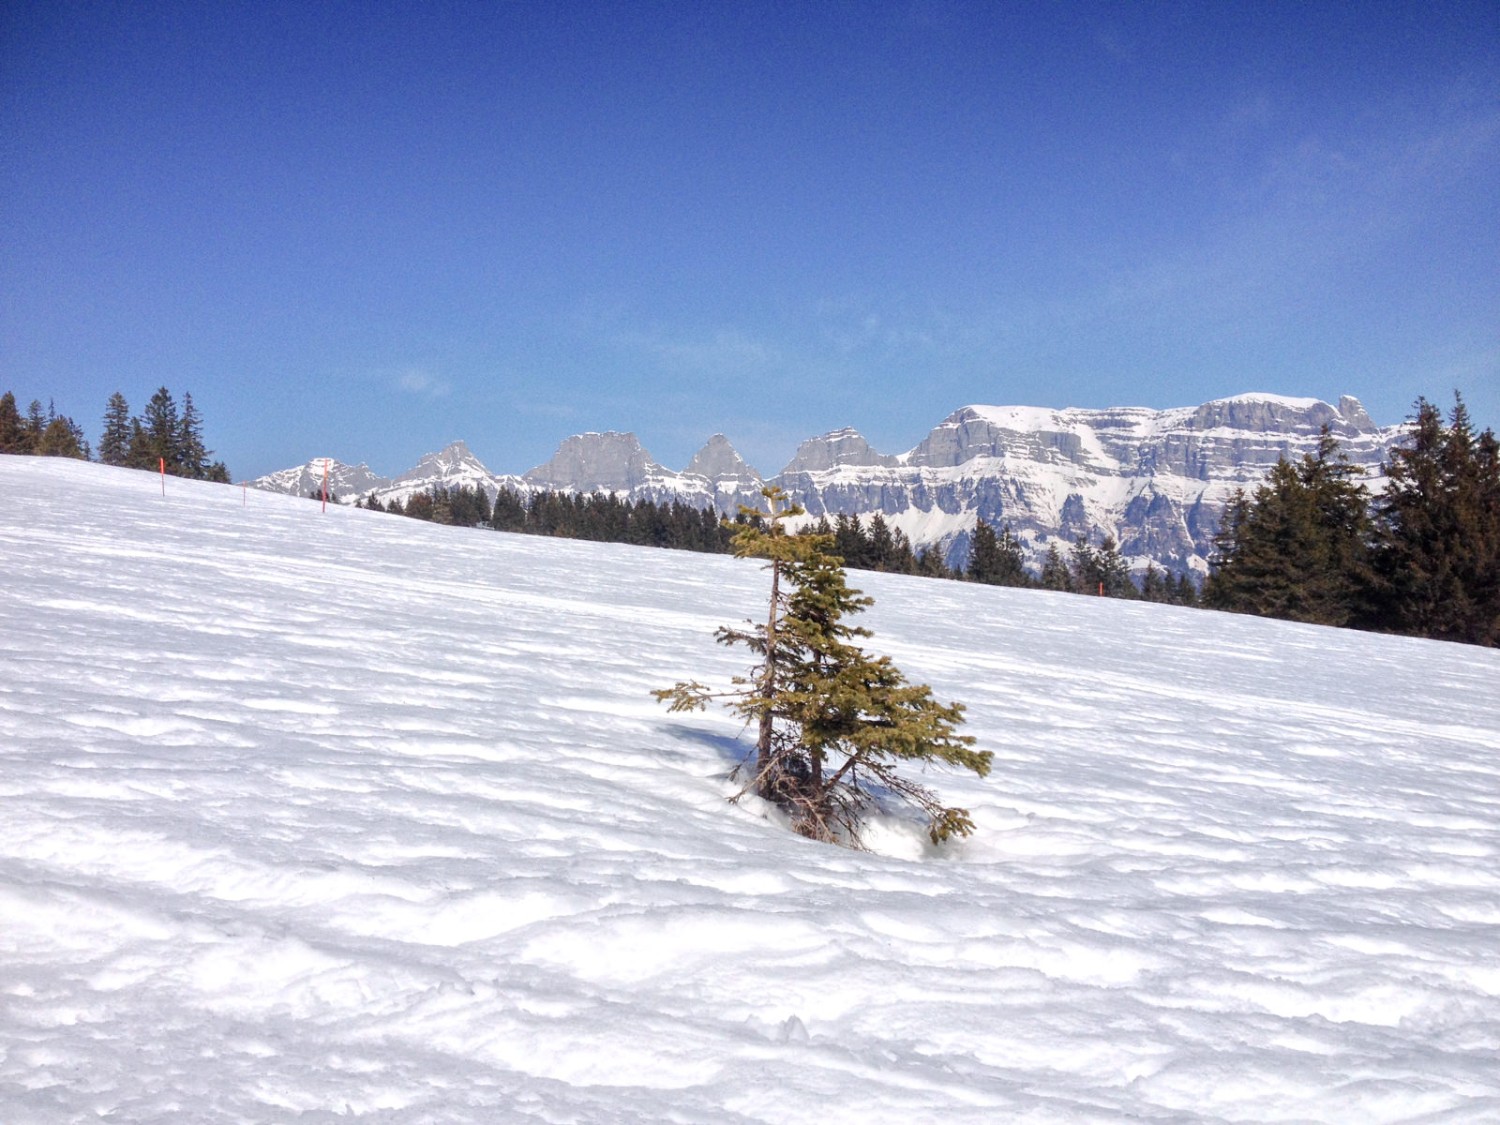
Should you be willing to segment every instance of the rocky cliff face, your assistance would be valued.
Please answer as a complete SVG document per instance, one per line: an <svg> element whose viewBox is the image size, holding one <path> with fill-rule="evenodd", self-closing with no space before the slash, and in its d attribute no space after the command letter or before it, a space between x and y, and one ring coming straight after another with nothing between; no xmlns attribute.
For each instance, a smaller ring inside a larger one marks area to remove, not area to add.
<svg viewBox="0 0 1500 1125"><path fill-rule="evenodd" d="M669 472L652 460L633 433L612 432L580 434L565 439L550 460L524 474L524 480L533 487L550 490L628 492L644 487L653 479Z"/></svg>
<svg viewBox="0 0 1500 1125"><path fill-rule="evenodd" d="M806 508L810 516L881 513L917 546L939 546L956 565L964 562L976 520L1012 527L1035 563L1052 543L1065 552L1080 534L1096 542L1111 535L1134 564L1205 571L1219 517L1235 488L1253 488L1280 457L1297 458L1315 448L1321 427L1328 426L1351 461L1367 469L1371 483L1402 428L1376 426L1357 400L1346 396L1335 406L1311 399L1245 394L1196 406L1157 411L1141 408L1095 410L968 406L943 419L915 448L901 455L879 454L856 430L840 430L804 441L790 463L772 480ZM550 460L520 477L492 474L460 441L389 482L360 467L336 466L334 491L348 503L373 490L382 499L403 498L437 484L531 491L607 492L664 503L675 499L733 514L741 504L758 505L763 481L722 434L711 437L682 473L657 464L633 434L609 432L567 437ZM257 487L304 494L321 483L322 461L252 481Z"/></svg>
<svg viewBox="0 0 1500 1125"><path fill-rule="evenodd" d="M1316 400L1247 394L1187 408L1156 411L1140 408L1076 410L972 406L954 412L894 464L872 464L868 454L818 470L789 471L778 479L814 514L881 512L917 544L941 544L954 561L963 561L976 520L1012 527L1036 560L1054 541L1064 552L1079 534L1096 542L1111 535L1135 564L1205 571L1220 513L1234 488L1252 488L1282 455L1294 459L1315 448L1322 425L1328 426L1350 459L1375 474L1401 429L1376 427L1357 400L1345 396L1336 408Z"/></svg>

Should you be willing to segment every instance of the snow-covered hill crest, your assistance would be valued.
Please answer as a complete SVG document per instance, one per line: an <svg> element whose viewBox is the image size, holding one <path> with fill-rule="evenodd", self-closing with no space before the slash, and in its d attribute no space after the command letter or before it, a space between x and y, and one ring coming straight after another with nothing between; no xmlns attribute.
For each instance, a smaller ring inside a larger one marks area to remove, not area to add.
<svg viewBox="0 0 1500 1125"><path fill-rule="evenodd" d="M977 520L1011 527L1036 561L1052 543L1065 552L1078 535L1114 538L1134 565L1205 571L1221 513L1235 488L1253 488L1281 456L1296 459L1315 448L1322 427L1328 426L1351 461L1365 468L1372 484L1403 427L1377 427L1356 399L1346 396L1335 406L1315 400L1247 393L1183 409L1056 409L975 405L961 408L937 425L914 449L899 455L877 452L856 430L844 429L808 439L771 483L780 485L813 516L880 513L918 547L939 546L953 562L962 563ZM757 501L763 481L722 435L714 435L682 473L657 464L633 433L579 434L565 439L552 459L519 477L493 475L459 442L390 483L368 488L385 501L440 483L477 485L492 494L499 488L610 492L633 499L713 505L727 515ZM251 483L275 491L298 491L290 470ZM340 488L340 498L353 502L360 493ZM433 469L434 460L463 467Z"/></svg>
<svg viewBox="0 0 1500 1125"><path fill-rule="evenodd" d="M923 845L920 825L887 818L869 855L801 841L752 804L729 805L727 770L750 743L727 715L668 715L648 692L687 676L723 685L744 667L711 633L764 607L767 578L753 561L453 528L194 481L53 458L0 457L0 1055L0 1115L8 1125L319 1120L707 1122L917 1122L1489 1121L1500 1118L1500 976L1500 652L1144 604L863 573L872 647L968 710L966 730L996 755L992 776L927 775L946 800L971 809L979 834L940 854Z"/></svg>

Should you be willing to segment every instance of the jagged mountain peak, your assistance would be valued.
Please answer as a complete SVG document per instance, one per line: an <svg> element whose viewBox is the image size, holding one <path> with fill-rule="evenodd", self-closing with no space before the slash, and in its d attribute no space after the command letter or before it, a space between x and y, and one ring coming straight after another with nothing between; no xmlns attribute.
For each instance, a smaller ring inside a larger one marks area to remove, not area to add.
<svg viewBox="0 0 1500 1125"><path fill-rule="evenodd" d="M402 476L410 475L428 467L447 469L454 469L462 467L476 467L487 472L489 471L463 440L454 440L446 445L440 450L426 454L420 460L415 468Z"/></svg>
<svg viewBox="0 0 1500 1125"><path fill-rule="evenodd" d="M695 455L684 471L685 475L698 475L716 483L722 481L747 482L760 482L762 478L757 471L746 463L726 436L721 433L713 435Z"/></svg>
<svg viewBox="0 0 1500 1125"><path fill-rule="evenodd" d="M633 432L604 431L574 435L564 439L551 459L524 474L524 480L535 487L586 492L598 490L611 492L626 491L643 486L654 477L674 475L653 460Z"/></svg>
<svg viewBox="0 0 1500 1125"><path fill-rule="evenodd" d="M782 470L782 474L820 472L839 467L891 467L900 463L897 456L878 453L857 430L846 426L809 439L801 443L791 462Z"/></svg>
<svg viewBox="0 0 1500 1125"><path fill-rule="evenodd" d="M275 472L249 482L252 486L262 490L302 496L321 490L326 479L329 492L339 498L360 496L368 492L389 485L389 480L376 474L364 463L351 465L330 457L314 457L301 465Z"/></svg>

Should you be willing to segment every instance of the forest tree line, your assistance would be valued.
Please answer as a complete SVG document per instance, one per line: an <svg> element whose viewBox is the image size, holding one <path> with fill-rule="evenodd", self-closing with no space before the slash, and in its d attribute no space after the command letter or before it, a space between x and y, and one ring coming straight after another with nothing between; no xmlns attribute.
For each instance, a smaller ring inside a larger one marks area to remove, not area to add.
<svg viewBox="0 0 1500 1125"><path fill-rule="evenodd" d="M1462 400L1458 396L1448 417L1426 399L1418 399L1412 426L1385 465L1386 489L1373 496L1326 429L1317 450L1295 463L1282 459L1252 493L1237 492L1223 515L1203 599L1208 607L1291 620L1494 646L1500 643L1500 445L1491 429L1477 435Z"/></svg>
<svg viewBox="0 0 1500 1125"><path fill-rule="evenodd" d="M798 533L828 537L838 558L851 569L1149 600L1174 604L1196 604L1197 587L1186 573L1172 576L1151 565L1137 581L1112 537L1095 546L1080 535L1065 557L1053 544L1038 576L1026 569L1021 541L1006 526L998 531L980 519L972 538L967 567L950 568L936 546L915 550L906 535L877 512L866 520L854 515L822 516L804 525ZM721 518L714 508L699 508L680 501L628 500L602 491L587 494L541 491L524 495L502 488L492 502L482 487L438 485L401 500L381 501L372 493L359 502L360 507L456 526L479 527L536 535L730 554L736 532L750 517ZM321 489L313 489L310 498L321 498Z"/></svg>
<svg viewBox="0 0 1500 1125"><path fill-rule="evenodd" d="M212 451L205 446L202 418L189 392L184 394L181 409L167 387L161 387L150 399L141 415L133 417L125 397L117 391L106 402L96 460L108 465L167 472L182 477L228 483L231 475L222 461L211 461ZM50 403L45 413L39 400L32 400L25 415L21 415L14 393L8 390L0 398L0 453L67 457L93 461L96 457L81 427L70 417L58 414Z"/></svg>

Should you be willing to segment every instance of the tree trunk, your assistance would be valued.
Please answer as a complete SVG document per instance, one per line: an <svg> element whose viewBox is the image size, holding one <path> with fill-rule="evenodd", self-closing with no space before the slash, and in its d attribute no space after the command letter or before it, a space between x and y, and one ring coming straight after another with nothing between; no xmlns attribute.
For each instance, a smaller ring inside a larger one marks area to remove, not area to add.
<svg viewBox="0 0 1500 1125"><path fill-rule="evenodd" d="M773 712L777 657L777 621L779 592L780 562L773 560L771 568L772 577L769 612L766 630L766 647L761 688L762 697L757 744L757 795L769 799L775 789L772 776L774 719Z"/></svg>

